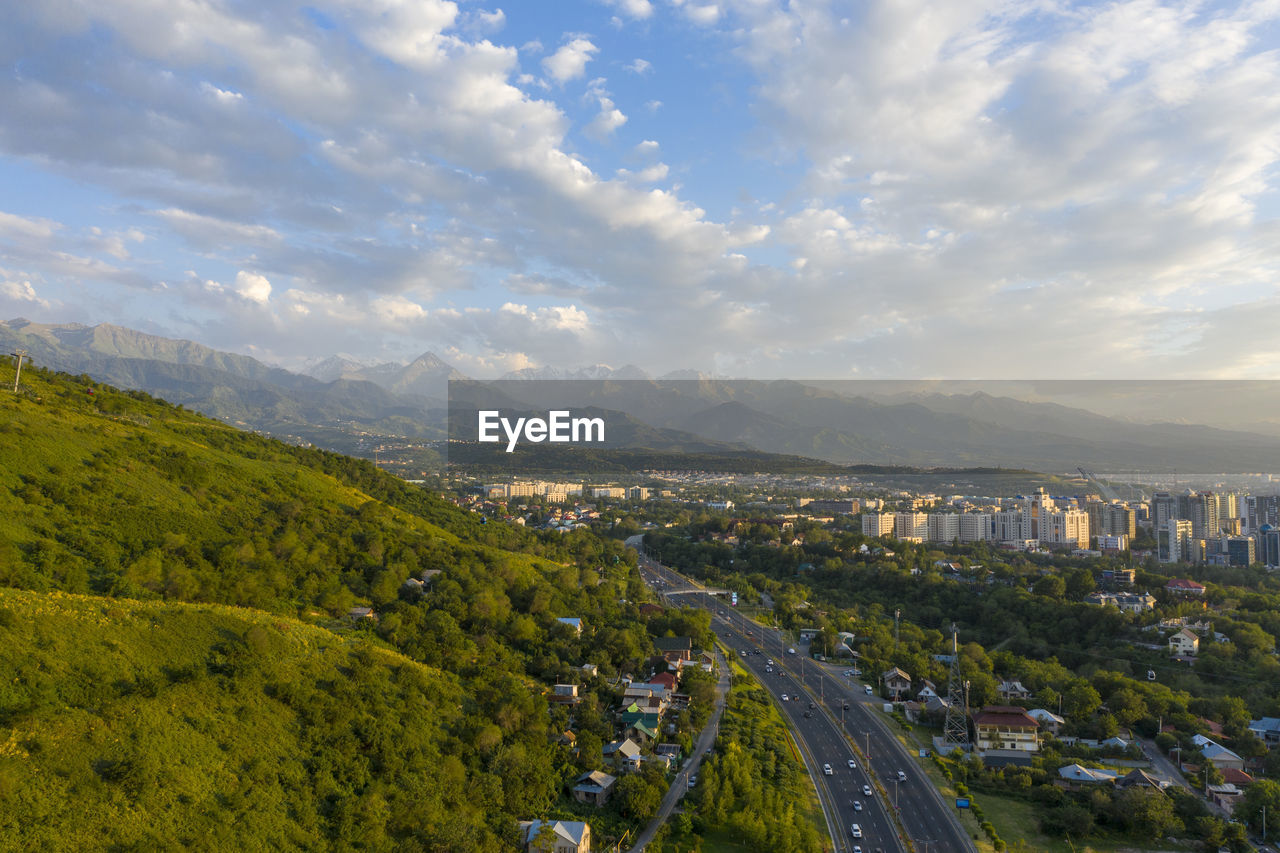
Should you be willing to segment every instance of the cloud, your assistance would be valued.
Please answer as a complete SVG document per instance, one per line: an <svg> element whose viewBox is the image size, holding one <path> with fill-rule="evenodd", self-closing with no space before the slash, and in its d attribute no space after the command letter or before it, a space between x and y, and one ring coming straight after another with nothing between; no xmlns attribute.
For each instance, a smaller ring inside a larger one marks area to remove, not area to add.
<svg viewBox="0 0 1280 853"><path fill-rule="evenodd" d="M541 60L543 69L552 79L561 84L584 75L586 66L598 49L592 42L585 38L578 37L561 46L555 53Z"/></svg>
<svg viewBox="0 0 1280 853"><path fill-rule="evenodd" d="M250 301L263 305L268 303L272 290L271 284L266 277L256 273L252 273L241 270L237 273L235 281L235 289L241 296Z"/></svg>
<svg viewBox="0 0 1280 853"><path fill-rule="evenodd" d="M0 270L0 296L12 302L23 303L29 303L44 308L50 308L50 301L40 298L29 280L21 280L10 278Z"/></svg>
<svg viewBox="0 0 1280 853"><path fill-rule="evenodd" d="M647 19L653 14L653 6L650 0L611 0L610 5L617 9L630 18L635 19Z"/></svg>
<svg viewBox="0 0 1280 853"><path fill-rule="evenodd" d="M639 75L643 75L652 69L652 65L649 61L638 58L631 63L623 67L627 70Z"/></svg>

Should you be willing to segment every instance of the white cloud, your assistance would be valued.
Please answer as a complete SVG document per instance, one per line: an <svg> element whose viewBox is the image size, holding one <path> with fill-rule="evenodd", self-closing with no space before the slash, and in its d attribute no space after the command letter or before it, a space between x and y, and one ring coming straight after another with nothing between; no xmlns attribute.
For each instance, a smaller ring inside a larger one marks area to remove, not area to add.
<svg viewBox="0 0 1280 853"><path fill-rule="evenodd" d="M15 280L0 274L0 295L12 301L22 303L30 303L43 308L49 308L50 304L47 300L40 298L29 280Z"/></svg>
<svg viewBox="0 0 1280 853"><path fill-rule="evenodd" d="M267 278L260 274L247 272L242 270L237 273L235 281L235 291L246 299L264 306L268 303L272 289L271 285Z"/></svg>
<svg viewBox="0 0 1280 853"><path fill-rule="evenodd" d="M653 6L650 0L611 0L611 5L627 16L634 19L647 19L653 14Z"/></svg>
<svg viewBox="0 0 1280 853"><path fill-rule="evenodd" d="M637 74L642 75L646 73L652 69L652 64L645 59L637 58L631 63L625 66L625 69Z"/></svg>
<svg viewBox="0 0 1280 853"><path fill-rule="evenodd" d="M558 83L563 83L584 75L586 66L598 49L592 42L585 38L578 37L561 46L554 54L542 60L542 66L546 73Z"/></svg>

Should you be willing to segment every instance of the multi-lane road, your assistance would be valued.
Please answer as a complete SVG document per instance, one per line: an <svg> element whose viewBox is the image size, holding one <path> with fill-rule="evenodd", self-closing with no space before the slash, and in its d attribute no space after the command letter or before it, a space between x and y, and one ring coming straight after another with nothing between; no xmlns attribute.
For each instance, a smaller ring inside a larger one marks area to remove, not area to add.
<svg viewBox="0 0 1280 853"><path fill-rule="evenodd" d="M778 701L795 734L806 763L814 779L837 851L904 851L908 849L931 853L974 853L975 848L923 770L920 757L912 756L890 732L876 709L877 697L867 695L862 684L811 660L797 647L794 655L782 633L753 622L721 600L695 590L689 580L642 555L640 565L643 578L675 603L710 608L717 635ZM860 837L853 837L852 825L857 824Z"/></svg>

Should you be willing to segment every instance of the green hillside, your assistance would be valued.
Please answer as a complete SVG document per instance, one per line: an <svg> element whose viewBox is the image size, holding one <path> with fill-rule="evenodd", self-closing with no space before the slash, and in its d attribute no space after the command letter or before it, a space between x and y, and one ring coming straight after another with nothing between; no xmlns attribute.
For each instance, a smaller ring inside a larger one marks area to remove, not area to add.
<svg viewBox="0 0 1280 853"><path fill-rule="evenodd" d="M138 392L119 392L86 379L24 370L22 393L0 392L0 588L0 757L0 848L43 846L53 849L197 847L513 850L516 819L547 815L563 801L564 782L580 772L557 738L569 721L542 695L552 682L582 682L581 664L595 663L602 674L637 671L652 647L635 605L645 593L622 545L589 533L540 534L482 520L358 460L271 441L169 406ZM587 685L576 723L589 731L608 732L610 691L603 679ZM349 621L346 611L358 604L374 606L378 619ZM425 570L438 571L421 593L402 584ZM582 617L581 637L556 619Z"/></svg>
<svg viewBox="0 0 1280 853"><path fill-rule="evenodd" d="M345 640L329 631L243 608L113 600L94 597L0 590L0 636L9 662L1 691L7 738L0 745L0 849L95 849L106 839L122 849L288 847L317 847L336 839L376 847L395 839L451 848L494 848L501 827L487 826L467 790L465 764L452 755L461 745L448 733L460 725L462 692L454 679L364 642Z"/></svg>

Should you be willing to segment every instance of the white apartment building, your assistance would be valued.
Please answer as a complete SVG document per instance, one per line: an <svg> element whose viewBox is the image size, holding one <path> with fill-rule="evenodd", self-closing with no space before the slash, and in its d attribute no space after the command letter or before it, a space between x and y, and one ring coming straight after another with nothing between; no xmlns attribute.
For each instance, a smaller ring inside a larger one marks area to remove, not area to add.
<svg viewBox="0 0 1280 853"><path fill-rule="evenodd" d="M928 522L928 541L950 543L960 538L960 516L955 513L936 512L929 515Z"/></svg>
<svg viewBox="0 0 1280 853"><path fill-rule="evenodd" d="M894 515L894 535L899 539L905 540L912 539L923 541L929 537L929 517L926 513L916 512L899 512Z"/></svg>
<svg viewBox="0 0 1280 853"><path fill-rule="evenodd" d="M864 512L861 517L862 533L867 536L876 537L891 535L894 531L894 515L889 513Z"/></svg>
<svg viewBox="0 0 1280 853"><path fill-rule="evenodd" d="M983 541L989 541L992 537L993 518L991 513L969 512L958 515L958 535L961 543L969 543Z"/></svg>
<svg viewBox="0 0 1280 853"><path fill-rule="evenodd" d="M1050 546L1064 546L1068 545L1079 548L1087 548L1089 544L1089 517L1087 512L1077 509L1066 509L1064 510L1042 510L1040 518L1039 541Z"/></svg>

